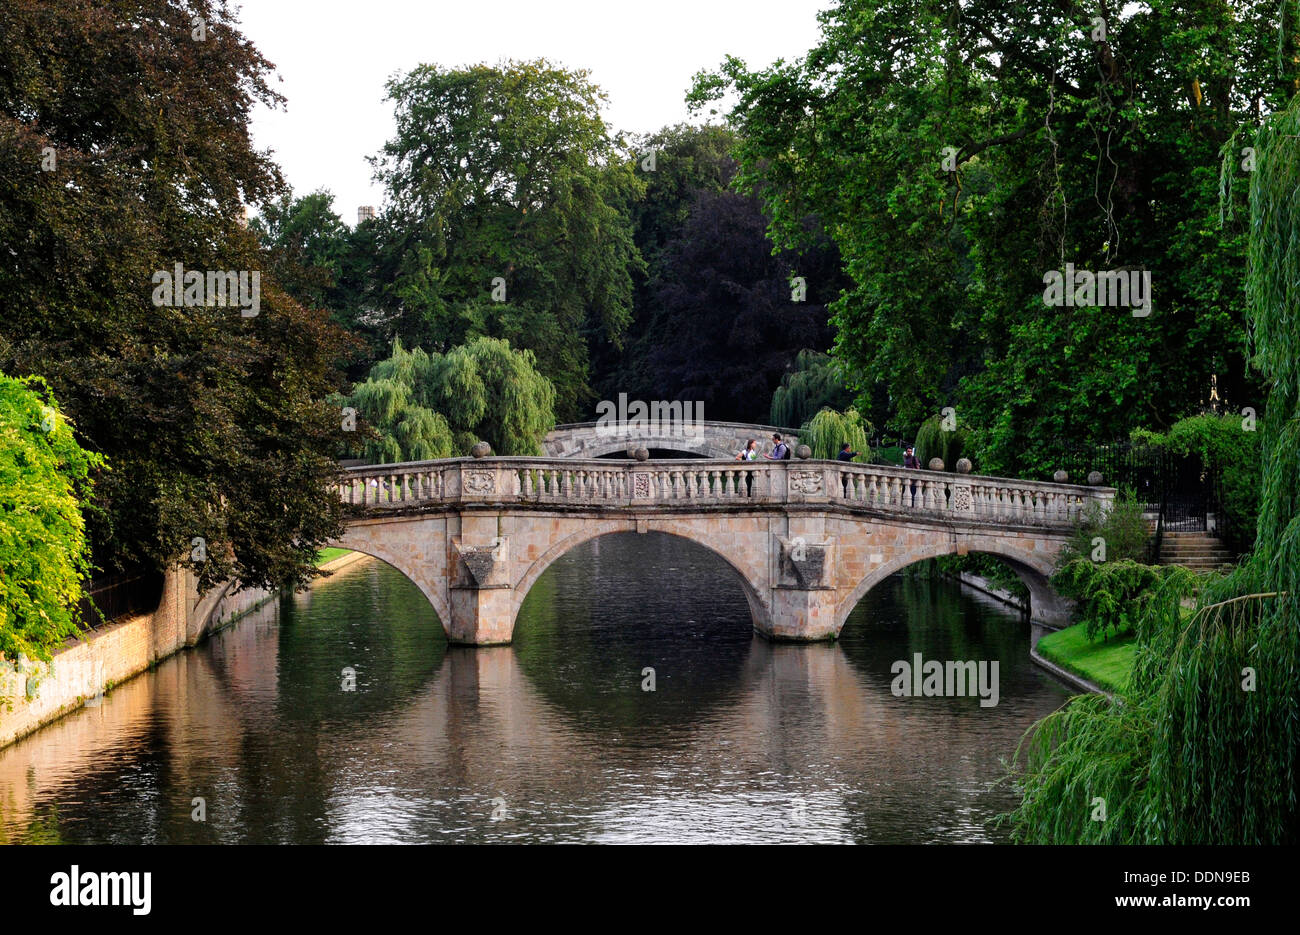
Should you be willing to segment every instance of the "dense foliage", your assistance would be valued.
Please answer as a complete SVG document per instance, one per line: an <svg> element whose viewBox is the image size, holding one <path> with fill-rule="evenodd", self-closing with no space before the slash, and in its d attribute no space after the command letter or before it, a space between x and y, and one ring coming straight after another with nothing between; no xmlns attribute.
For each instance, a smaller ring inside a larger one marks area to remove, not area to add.
<svg viewBox="0 0 1300 935"><path fill-rule="evenodd" d="M555 392L549 381L535 370L533 353L512 349L506 340L482 337L443 353L428 354L419 347L408 351L396 340L391 357L374 364L368 380L357 385L344 404L355 408L363 423L376 429L376 437L363 438L362 456L370 463L389 463L468 455L475 442L486 441L500 455L540 455L542 439L555 423L554 408Z"/></svg>
<svg viewBox="0 0 1300 935"><path fill-rule="evenodd" d="M981 0L840 0L822 15L822 40L805 57L753 72L734 57L697 78L690 101L701 108L732 91L737 101L727 118L739 136L740 184L761 195L778 245L805 241L804 218L815 214L838 246L853 284L833 304L837 356L861 393L859 407L876 423L903 432L947 404L975 431L974 448L988 472L1048 476L1068 445L1109 441L1140 425L1160 429L1204 406L1213 380L1230 410L1262 403L1258 381L1247 373L1241 293L1246 230L1243 203L1250 129L1292 95L1300 70L1295 33L1278 25L1300 21L1295 0L1189 5L1173 0L1105 9L1105 32L1094 36L1093 11L1078 6ZM1147 316L1124 307L1052 307L1045 304L1044 276L1069 264L1084 270L1150 272L1153 300ZM1230 210L1220 212L1221 185Z"/></svg>
<svg viewBox="0 0 1300 935"><path fill-rule="evenodd" d="M1272 384L1260 436L1262 483L1256 546L1248 560L1231 574L1202 588L1195 613L1185 619L1175 578L1155 594L1136 623L1138 647L1128 693L1120 704L1100 696L1079 699L1042 722L1027 744L1023 802L1012 818L1020 839L1044 842L1159 843L1296 843L1300 838L1300 555L1300 476L1294 465L1300 446L1300 326L1293 311L1300 303L1300 255L1293 249L1300 227L1300 206L1295 197L1300 175L1300 102L1297 98L1285 113L1272 119L1258 134L1259 165L1250 187L1251 231L1246 289L1255 367ZM1105 821L1094 820L1096 800L1105 801Z"/></svg>
<svg viewBox="0 0 1300 935"><path fill-rule="evenodd" d="M915 454L923 468L928 468L932 458L940 458L943 462L945 471L955 471L957 462L965 453L969 434L964 427L947 428L941 415L936 414L923 422L916 433Z"/></svg>
<svg viewBox="0 0 1300 935"><path fill-rule="evenodd" d="M92 488L91 470L102 466L102 458L79 447L72 429L41 380L34 378L19 380L0 373L0 661L17 662L20 656L48 661L54 648L79 631L76 606L91 568L82 510Z"/></svg>
<svg viewBox="0 0 1300 935"><path fill-rule="evenodd" d="M856 462L866 463L872 460L868 441L872 431L870 423L866 422L856 410L851 407L843 413L827 408L821 410L802 426L799 433L800 443L809 445L812 451L812 457L819 459L836 459L843 443L848 443L851 451L857 452Z"/></svg>
<svg viewBox="0 0 1300 935"><path fill-rule="evenodd" d="M89 522L96 564L107 569L194 559L204 586L235 576L247 586L303 582L316 573L312 560L319 546L340 531L341 505L329 491L340 421L324 398L337 382L333 364L343 351L346 336L284 294L275 281L255 236L243 228L244 205L277 197L285 190L277 167L250 143L248 124L253 107L281 102L268 83L270 65L238 31L225 4L206 0L8 1L0 9L0 245L0 369L43 376L72 421L81 445L106 456L113 469L99 480L94 495L104 509ZM187 271L238 271L247 275L249 304L212 304L210 299L158 305L157 271L172 272L178 262ZM261 277L257 315L251 313L253 272ZM205 22L204 39L195 39L195 18Z"/></svg>
<svg viewBox="0 0 1300 935"><path fill-rule="evenodd" d="M1080 557L1100 562L1125 560L1144 561L1149 558L1150 530L1143 515L1143 506L1129 491L1121 491L1109 508L1103 510L1100 505L1094 501L1088 503L1074 529L1058 556L1058 567Z"/></svg>
<svg viewBox="0 0 1300 935"><path fill-rule="evenodd" d="M537 61L451 69L426 64L388 82L389 98L395 105L397 129L375 165L391 203L384 216L386 262L379 267L381 306L391 332L409 345L442 352L480 336L498 337L534 353L538 368L555 386L557 413L562 420L575 421L593 399L589 361L591 345L619 344L631 318L633 279L644 267L633 237L630 207L645 191L622 141L611 136L598 112L604 96L583 71L570 71Z"/></svg>
<svg viewBox="0 0 1300 935"><path fill-rule="evenodd" d="M849 408L853 399L837 364L830 355L809 349L799 351L795 359L794 369L787 371L773 394L770 409L770 423L779 426L795 426L803 424L823 408L842 410Z"/></svg>
<svg viewBox="0 0 1300 935"><path fill-rule="evenodd" d="M1101 562L1085 557L1068 561L1051 577L1052 584L1058 593L1077 602L1077 612L1085 627L1085 635L1091 640L1128 632L1148 610L1151 602L1164 586L1175 589L1180 596L1191 594L1195 586L1196 574L1177 565L1160 566L1148 565L1128 558Z"/></svg>

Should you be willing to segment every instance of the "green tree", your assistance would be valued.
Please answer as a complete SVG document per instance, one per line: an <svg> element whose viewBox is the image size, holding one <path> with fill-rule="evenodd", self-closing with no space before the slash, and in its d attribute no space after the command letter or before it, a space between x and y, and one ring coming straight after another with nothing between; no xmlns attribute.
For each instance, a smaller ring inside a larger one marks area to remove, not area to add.
<svg viewBox="0 0 1300 935"><path fill-rule="evenodd" d="M953 429L944 428L944 416L935 414L924 421L916 432L916 456L922 466L928 468L930 460L937 457L943 461L945 471L956 471L956 461L962 457L967 446L968 434L965 428L961 426Z"/></svg>
<svg viewBox="0 0 1300 935"><path fill-rule="evenodd" d="M852 403L852 394L847 388L837 362L828 355L811 349L803 349L797 354L793 370L787 371L773 395L770 410L771 424L779 426L801 425L824 408L843 410Z"/></svg>
<svg viewBox="0 0 1300 935"><path fill-rule="evenodd" d="M822 409L803 425L799 433L800 442L811 446L813 459L835 459L843 443L847 442L851 450L859 453L856 461L869 461L871 456L869 442L872 426L862 418L856 410L851 407L842 413L829 408Z"/></svg>
<svg viewBox="0 0 1300 935"><path fill-rule="evenodd" d="M1295 198L1300 172L1300 97L1266 123L1257 136L1258 167L1250 186L1251 220L1246 295L1253 347L1252 362L1272 386L1260 434L1262 481L1256 546L1246 562L1225 578L1205 584L1191 617L1183 615L1178 587L1161 588L1136 622L1138 650L1123 703L1096 696L1078 699L1037 725L1026 745L1023 803L1011 818L1022 840L1058 843L1280 844L1300 841L1300 761L1300 477L1294 465L1300 445L1300 326L1293 311L1300 302L1300 254L1293 248L1300 229L1300 208ZM1106 799L1107 822L1090 821L1084 803L1094 797Z"/></svg>
<svg viewBox="0 0 1300 935"><path fill-rule="evenodd" d="M398 240L395 276L387 294L395 334L408 344L442 352L481 335L502 338L535 354L539 369L553 382L560 416L572 420L593 396L589 383L589 345L619 342L631 316L633 277L644 269L633 239L628 209L644 192L633 163L599 117L602 94L583 71L568 71L542 61L452 69L424 65L387 83L396 111L397 132L375 164L392 203L385 220Z"/></svg>
<svg viewBox="0 0 1300 935"><path fill-rule="evenodd" d="M249 225L269 250L276 279L290 296L304 305L315 308L332 308L333 293L347 249L347 229L333 209L333 196L327 191L321 190L296 198L288 193L266 204Z"/></svg>
<svg viewBox="0 0 1300 935"><path fill-rule="evenodd" d="M1143 424L1160 429L1201 408L1216 377L1221 398L1233 409L1259 403L1259 382L1247 372L1241 296L1246 227L1240 212L1220 211L1220 186L1241 206L1245 134L1293 92L1300 68L1294 24L1300 16L1295 0L1190 5L1163 0L1108 11L1105 35L1093 38L1092 12L1080 6L945 0L841 0L821 15L823 39L805 57L755 72L733 57L697 79L689 101L700 108L734 90L737 102L728 119L739 136L740 184L762 194L777 245L803 242L802 219L816 214L839 246L852 282L834 305L835 355L844 362L867 413L881 392L888 393L890 426L902 431L947 404L979 432L974 440L986 470L1043 472L1072 444L1110 441ZM1057 308L1044 305L1044 275L1068 262L1082 269L1150 271L1154 297L1150 316L1135 317L1125 308Z"/></svg>
<svg viewBox="0 0 1300 935"><path fill-rule="evenodd" d="M82 512L92 489L91 470L102 468L104 459L77 444L71 427L40 378L15 379L0 373L0 630L0 659L16 663L20 657L50 661L51 651L80 630L76 607L83 594L83 583L90 575L89 546Z"/></svg>
<svg viewBox="0 0 1300 935"><path fill-rule="evenodd" d="M348 402L379 435L364 442L363 456L374 464L467 455L477 440L487 441L497 455L538 455L545 435L554 425L554 388L536 369L532 352L512 349L508 341L482 337L442 354L428 354L419 347L408 351L396 340L392 356L374 365L369 379L355 387Z"/></svg>
<svg viewBox="0 0 1300 935"><path fill-rule="evenodd" d="M0 308L0 369L45 377L86 448L105 455L114 468L94 488L104 512L89 516L95 563L107 569L144 565L159 567L193 557L203 587L235 576L247 587L301 583L315 575L314 553L341 530L342 505L328 487L338 472L333 452L341 431L339 412L325 403L346 341L321 313L304 309L277 285L255 235L242 226L245 204L260 204L285 192L278 168L249 139L251 108L282 102L269 86L270 65L240 33L225 5L204 0L113 0L107 3L13 0L0 6L0 242ZM240 308L159 297L156 272L173 273L178 262L188 272L244 272L247 302ZM194 39L196 17L204 22L205 40Z"/></svg>

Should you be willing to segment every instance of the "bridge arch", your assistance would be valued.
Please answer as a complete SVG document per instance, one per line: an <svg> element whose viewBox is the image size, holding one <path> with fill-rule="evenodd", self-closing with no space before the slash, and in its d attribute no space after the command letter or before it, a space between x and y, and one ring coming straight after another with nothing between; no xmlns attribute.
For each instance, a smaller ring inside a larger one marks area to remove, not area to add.
<svg viewBox="0 0 1300 935"><path fill-rule="evenodd" d="M975 552L992 555L1000 559L1014 572L1030 591L1030 617L1035 620L1056 621L1068 615L1068 607L1052 588L1049 579L1054 568L1054 559L1049 556L1028 555L1015 551L996 540L985 541L978 547L960 546L948 536L937 537L911 549L891 555L888 560L862 578L836 608L836 634L842 629L852 611L869 591L890 576L919 561L950 555Z"/></svg>
<svg viewBox="0 0 1300 935"><path fill-rule="evenodd" d="M532 586L555 561L575 548L595 539L619 533L638 534L637 523L624 520L613 520L586 526L551 545L545 552L531 563L514 585L516 595L511 620L511 630L516 625L518 613ZM749 607L754 628L761 630L769 610L762 598L763 586L757 582L727 554L727 550L686 526L677 526L671 529L648 530L690 542L705 549L722 560L735 574Z"/></svg>
<svg viewBox="0 0 1300 935"><path fill-rule="evenodd" d="M431 583L426 584L410 573L409 557L401 553L400 543L394 548L386 548L384 543L368 535L360 528L350 526L339 539L331 542L330 546L358 552L382 561L400 573L424 595L437 617L445 635L450 636L451 609L447 601Z"/></svg>

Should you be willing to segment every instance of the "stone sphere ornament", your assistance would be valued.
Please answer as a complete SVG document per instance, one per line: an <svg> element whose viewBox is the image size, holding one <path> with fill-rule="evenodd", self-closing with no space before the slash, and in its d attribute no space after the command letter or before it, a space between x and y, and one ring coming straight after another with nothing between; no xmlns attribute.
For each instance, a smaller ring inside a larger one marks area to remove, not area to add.
<svg viewBox="0 0 1300 935"><path fill-rule="evenodd" d="M1087 479L1089 485L1094 486L1101 486L1103 479L1103 475L1098 471L1094 470L1088 474Z"/></svg>
<svg viewBox="0 0 1300 935"><path fill-rule="evenodd" d="M934 457L929 462L928 466L931 471L944 471L944 463L942 459L938 457Z"/></svg>
<svg viewBox="0 0 1300 935"><path fill-rule="evenodd" d="M649 451L643 447L638 447L634 449L633 454L634 459L640 462L648 461L649 457Z"/></svg>
<svg viewBox="0 0 1300 935"><path fill-rule="evenodd" d="M957 460L956 465L956 470L958 473L967 474L971 473L973 466L970 459L964 457Z"/></svg>
<svg viewBox="0 0 1300 935"><path fill-rule="evenodd" d="M1053 477L1054 482L1059 483L1066 483L1068 480L1068 472L1062 469L1059 469L1054 472Z"/></svg>
<svg viewBox="0 0 1300 935"><path fill-rule="evenodd" d="M795 456L800 459L807 460L811 458L812 452L810 446L803 444L799 444L795 449Z"/></svg>
<svg viewBox="0 0 1300 935"><path fill-rule="evenodd" d="M492 455L492 450L489 444L485 441L478 441L471 449L471 456L477 459L486 457Z"/></svg>

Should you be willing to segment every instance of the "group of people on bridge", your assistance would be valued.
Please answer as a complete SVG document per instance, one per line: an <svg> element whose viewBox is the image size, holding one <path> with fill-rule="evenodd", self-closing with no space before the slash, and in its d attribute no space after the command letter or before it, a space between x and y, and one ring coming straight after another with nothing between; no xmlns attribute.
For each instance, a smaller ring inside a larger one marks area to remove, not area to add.
<svg viewBox="0 0 1300 935"><path fill-rule="evenodd" d="M788 460L791 456L791 449L778 432L771 436L773 443L773 450L760 456L767 460ZM735 461L755 461L760 457L758 439L751 438L747 440L745 447L735 455ZM909 444L905 448L903 468L920 469L920 463L914 452L914 446ZM842 443L836 458L839 461L850 462L861 453L852 450L848 441Z"/></svg>

